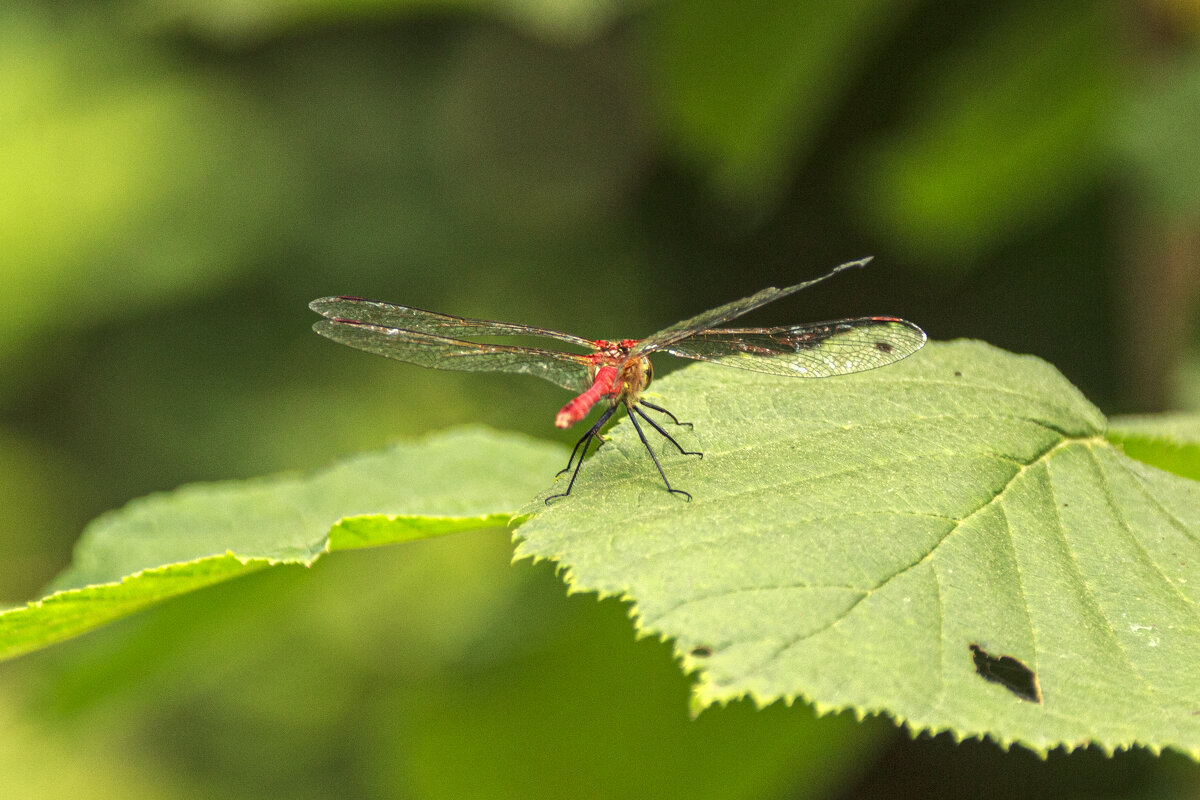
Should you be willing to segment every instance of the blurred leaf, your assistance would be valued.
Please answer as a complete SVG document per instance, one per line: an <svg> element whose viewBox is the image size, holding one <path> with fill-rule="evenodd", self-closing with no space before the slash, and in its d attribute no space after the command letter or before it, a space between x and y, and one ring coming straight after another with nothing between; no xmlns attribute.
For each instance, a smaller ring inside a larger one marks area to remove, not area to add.
<svg viewBox="0 0 1200 800"><path fill-rule="evenodd" d="M950 731L956 738L988 735L1005 745L1018 741L1038 751L1096 743L1106 750L1139 744L1200 754L1199 675L1200 627L1194 594L1200 583L1200 485L1131 460L1103 438L1105 418L1048 363L971 342L936 345L888 369L822 381L792 381L703 365L672 374L658 384L680 419L695 423L694 433L679 433L683 445L704 451L703 461L662 452L672 483L694 494L691 504L666 493L628 426L619 424L569 496L547 508L537 501L527 508L517 555L550 559L563 569L571 589L628 598L641 633L672 638L684 668L697 673L697 707L748 696L761 704L804 698L819 709L889 714L916 731ZM990 678L1026 669L1044 699L1033 703L977 672L975 646Z"/></svg>
<svg viewBox="0 0 1200 800"><path fill-rule="evenodd" d="M539 645L482 668L474 663L446 670L424 682L424 692L400 699L408 714L394 735L388 785L412 784L406 796L427 798L524 797L617 798L654 797L718 798L823 797L861 767L865 756L892 738L889 725L862 725L848 715L817 719L810 709L778 707L758 712L748 701L710 710L694 720L686 712L687 684L662 641L633 641L623 603L579 596L564 602L560 595L557 605L567 609L547 630L546 614L514 608L509 621ZM547 569L538 568L538 588L560 583ZM487 747L463 747L463 742L488 742Z"/></svg>
<svg viewBox="0 0 1200 800"><path fill-rule="evenodd" d="M668 787L687 787L689 797L819 796L864 768L876 751L896 738L891 724L861 725L848 716L816 719L810 709L778 707L758 714L749 702L709 711L694 721L687 714L688 682L662 641L634 641L623 604L581 595L565 600L561 583L548 565L512 564L509 532L495 529L318 560L312 569L274 569L177 599L101 632L39 654L19 666L44 678L57 665L65 680L50 681L44 690L56 718L68 713L83 739L106 742L103 732L117 727L138 756L160 755L213 796L234 797L249 782L256 798L545 796L606 797L676 796Z"/></svg>
<svg viewBox="0 0 1200 800"><path fill-rule="evenodd" d="M1200 133L1200 50L1165 64L1154 64L1153 71L1143 76L1136 92L1129 92L1123 108L1118 109L1114 122L1114 143L1118 158L1124 162L1143 197L1154 206L1154 210L1167 218L1191 222L1200 211L1200 160L1194 154Z"/></svg>
<svg viewBox="0 0 1200 800"><path fill-rule="evenodd" d="M2 691L0 695L0 727L5 733L4 747L0 749L0 771L6 800L45 800L55 798L121 798L125 800L162 800L202 796L162 766L152 763L144 753L131 754L114 745L113 736L77 737L64 732L43 720L27 718L12 702L12 692Z"/></svg>
<svg viewBox="0 0 1200 800"><path fill-rule="evenodd" d="M1146 5L1151 9L1163 15L1176 30L1171 32L1185 36L1200 37L1200 5L1193 0L1147 0ZM1195 43L1196 38L1190 40Z"/></svg>
<svg viewBox="0 0 1200 800"><path fill-rule="evenodd" d="M299 265L314 294L340 292L386 297L388 291L419 289L431 306L437 297L474 303L489 314L518 302L562 308L531 294L522 282L536 283L553 273L568 293L575 287L593 288L599 270L629 273L631 256L640 255L640 237L631 236L619 213L645 172L647 135L630 92L625 53L610 41L577 48L552 48L497 25L486 26L457 17L445 22L374 28L352 36L330 30L270 45L265 67L250 59L245 79L259 105L275 120L303 168L317 173L301 218L289 217L289 244L278 253L290 288ZM566 262L580 270L562 270Z"/></svg>
<svg viewBox="0 0 1200 800"><path fill-rule="evenodd" d="M262 235L291 194L256 123L254 111L215 87L185 77L148 43L126 38L103 18L86 13L68 22L9 6L0 11L0 150L5 155L0 181L0 275L21 290L9 293L0 322L0 353L11 343L36 342L43 326L72 327L125 315L147 305L194 294L224 282L240 270L248 244Z"/></svg>
<svg viewBox="0 0 1200 800"><path fill-rule="evenodd" d="M594 34L637 0L207 0L132 0L130 14L150 21L156 25L184 25L213 40L240 43L266 38L299 26L406 16L442 11L471 11L491 14L506 19L533 34L560 41L576 41Z"/></svg>
<svg viewBox="0 0 1200 800"><path fill-rule="evenodd" d="M4 557L0 564L0 596L6 600L23 599L30 596L61 566L72 542L87 519L78 515L76 508L64 504L58 494L63 486L76 487L76 497L88 495L91 476L84 468L65 454L5 427L0 427L0 540L3 544ZM29 520L38 520L38 537L28 536Z"/></svg>
<svg viewBox="0 0 1200 800"><path fill-rule="evenodd" d="M1121 90L1114 46L1118 31L1111 5L1100 3L1062 2L1050 4L1031 3L1005 11L1007 18L973 36L963 38L958 50L938 59L926 81L926 94L912 103L913 113L906 129L883 140L863 162L853 190L871 224L934 268L957 259L977 257L1018 231L1055 215L1095 181L1105 165L1103 128Z"/></svg>
<svg viewBox="0 0 1200 800"><path fill-rule="evenodd" d="M574 227L593 225L630 195L646 163L647 137L631 98L620 53L599 48L568 51L535 46L501 30L481 29L459 37L447 60L439 91L423 108L430 115L431 141L425 156L436 175L449 213L469 227L486 226L485 238L512 240L517 232L529 232L545 243L562 241Z"/></svg>
<svg viewBox="0 0 1200 800"><path fill-rule="evenodd" d="M1109 422L1107 437L1120 446L1126 455L1172 473L1200 481L1200 415L1192 413L1161 414L1117 417Z"/></svg>
<svg viewBox="0 0 1200 800"><path fill-rule="evenodd" d="M546 481L561 457L559 448L520 437L468 428L349 460L307 478L282 477L218 484L198 484L141 499L96 520L85 533L72 567L54 583L52 595L0 614L0 656L11 657L78 634L162 600L276 564L311 564L326 551L357 548L482 528L506 526L511 511ZM384 514L385 519L357 515Z"/></svg>
<svg viewBox="0 0 1200 800"><path fill-rule="evenodd" d="M806 151L881 36L911 5L910 0L849 0L841 3L771 2L743 3L732 0L711 0L699 3L676 0L660 4L652 13L646 46L662 125L683 153L709 171L717 189L739 201L758 200L786 185Z"/></svg>

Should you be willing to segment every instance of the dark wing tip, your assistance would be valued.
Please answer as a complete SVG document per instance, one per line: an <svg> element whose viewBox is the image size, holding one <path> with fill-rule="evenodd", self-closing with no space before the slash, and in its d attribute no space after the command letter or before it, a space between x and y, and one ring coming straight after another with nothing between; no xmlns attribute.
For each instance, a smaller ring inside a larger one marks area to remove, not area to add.
<svg viewBox="0 0 1200 800"><path fill-rule="evenodd" d="M920 326L906 319L884 316L870 318L875 321L903 327L913 334L913 339L908 343L911 349L907 349L899 358L904 358L915 353L923 348L928 341L928 335ZM876 344L876 349L889 354L893 352L891 343L881 342ZM887 344L887 348L880 345Z"/></svg>
<svg viewBox="0 0 1200 800"><path fill-rule="evenodd" d="M906 327L915 332L920 333L923 337L926 335L923 329L916 324L906 319L892 316L871 316L870 320L876 322L898 324Z"/></svg>

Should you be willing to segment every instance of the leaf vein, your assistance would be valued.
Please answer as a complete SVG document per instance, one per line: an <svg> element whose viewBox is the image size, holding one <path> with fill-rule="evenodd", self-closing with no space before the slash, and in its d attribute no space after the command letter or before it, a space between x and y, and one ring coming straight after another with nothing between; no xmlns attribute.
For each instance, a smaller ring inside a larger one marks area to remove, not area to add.
<svg viewBox="0 0 1200 800"><path fill-rule="evenodd" d="M1153 687L1143 674L1138 670L1128 652L1120 640L1113 625L1104 612L1078 562L1066 534L1066 527L1059 509L1059 504L1053 478L1047 465L1047 485L1051 495L1051 506L1054 510L1060 539L1068 557L1067 562L1074 573L1093 615L1101 624L1097 626L1108 635L1114 650L1125 664L1130 674L1143 684L1150 694L1155 694Z"/></svg>
<svg viewBox="0 0 1200 800"><path fill-rule="evenodd" d="M1122 532L1126 534L1129 541L1151 566L1169 592L1179 600L1184 610L1200 620L1200 612L1187 596L1182 593L1176 585L1135 535L1131 526L1120 511L1120 507L1113 496L1111 488L1106 475L1106 470L1092 449L1088 448L1089 455L1101 477L1104 489L1105 501L1114 517L1118 520Z"/></svg>
<svg viewBox="0 0 1200 800"><path fill-rule="evenodd" d="M1030 609L1030 605L1025 585L1025 580L1017 553L1014 536L1008 515L1001 504L998 510L1008 535L1006 538L1021 599L1021 605L1025 613L1032 649L1032 670L1036 675L1039 671L1039 650L1037 642L1038 638Z"/></svg>
<svg viewBox="0 0 1200 800"><path fill-rule="evenodd" d="M962 529L968 521L980 514L1002 498L1010 487L1031 468L1048 459L1058 450L1082 440L1074 438L1066 438L1046 448L1027 464L1017 471L996 493L991 499L964 517L957 526L952 527L930 548L929 552L916 561L900 569L879 581L874 587L867 589L862 598L852 604L838 617L832 619L825 625L818 629L795 636L785 641L766 656L756 665L740 677L744 681L759 674L768 664L799 643L812 638L832 628L850 615L859 604L892 581L909 572L932 558L944 542L955 532Z"/></svg>

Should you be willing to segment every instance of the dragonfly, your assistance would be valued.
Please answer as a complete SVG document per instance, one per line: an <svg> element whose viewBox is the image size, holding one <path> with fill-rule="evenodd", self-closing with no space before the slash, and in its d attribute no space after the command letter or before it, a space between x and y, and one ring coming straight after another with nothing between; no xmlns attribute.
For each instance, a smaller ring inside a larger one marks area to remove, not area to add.
<svg viewBox="0 0 1200 800"><path fill-rule="evenodd" d="M660 351L679 357L787 377L818 378L862 372L892 364L919 351L928 337L919 326L897 317L873 316L771 328L729 328L715 327L871 260L867 258L838 265L822 276L784 288L772 287L696 315L641 339L595 340L534 326L454 316L346 295L314 299L309 308L324 317L313 326L318 334L345 345L407 363L442 370L515 373L538 376L576 394L554 417L557 428L572 428L602 402L607 407L587 432L577 441L567 465L558 475L572 474L565 491L546 497L546 503L570 495L591 443L602 444L601 428L623 407L669 493L691 500L692 494L672 486L638 418L683 454L703 457L702 452L686 450L648 410L662 415L677 426L692 427L644 397L653 375L650 356ZM473 338L501 338L510 336L546 338L584 349L584 353L525 346L469 341Z"/></svg>

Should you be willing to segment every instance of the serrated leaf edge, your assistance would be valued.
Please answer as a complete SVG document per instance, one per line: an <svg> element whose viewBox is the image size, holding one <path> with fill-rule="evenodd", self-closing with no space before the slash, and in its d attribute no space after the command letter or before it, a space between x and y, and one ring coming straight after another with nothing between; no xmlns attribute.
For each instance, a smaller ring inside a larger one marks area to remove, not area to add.
<svg viewBox="0 0 1200 800"><path fill-rule="evenodd" d="M1116 752L1142 748L1157 756L1168 748L1200 761L1200 748L1188 748L1133 740L1112 744L1086 739L1070 742L1053 741L1046 739L1030 741L1022 738L998 735L990 731L966 732L947 725L918 724L890 709L877 709L823 702L802 692L790 693L768 698L750 690L727 694L706 691L704 665L673 637L645 625L636 600L627 590L611 591L584 588L579 586L573 569L562 563L559 555L547 556L514 550L513 562L528 559L535 565L544 560L554 565L555 572L565 584L567 594L595 594L597 601L613 598L627 605L627 615L632 622L636 639L653 638L670 647L674 658L683 674L698 678L691 684L690 711L693 718L714 705L723 706L748 698L760 710L781 702L790 708L797 700L809 706L818 717L849 712L860 722L868 716L889 719L915 739L925 734L931 737L948 734L956 744L971 739L982 741L990 740L1007 752L1015 745L1028 750L1045 760L1052 751L1068 753L1094 746L1110 758ZM990 500L970 514L976 514L1002 497L1009 486L1028 470L1047 461L1056 452L1073 445L1088 447L1102 446L1121 451L1119 445L1108 438L1106 429L1089 436L1065 436L1022 466ZM521 540L519 528L532 514L514 515L511 525L514 543Z"/></svg>

